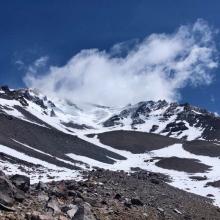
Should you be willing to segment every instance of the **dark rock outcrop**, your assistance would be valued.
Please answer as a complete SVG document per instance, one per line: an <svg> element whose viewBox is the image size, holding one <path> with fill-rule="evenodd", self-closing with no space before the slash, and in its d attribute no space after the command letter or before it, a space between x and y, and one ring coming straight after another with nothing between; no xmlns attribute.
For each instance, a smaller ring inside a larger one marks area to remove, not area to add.
<svg viewBox="0 0 220 220"><path fill-rule="evenodd" d="M10 179L13 184L18 188L23 191L26 192L29 190L30 184L30 178L26 176L17 174L15 175L13 175Z"/></svg>

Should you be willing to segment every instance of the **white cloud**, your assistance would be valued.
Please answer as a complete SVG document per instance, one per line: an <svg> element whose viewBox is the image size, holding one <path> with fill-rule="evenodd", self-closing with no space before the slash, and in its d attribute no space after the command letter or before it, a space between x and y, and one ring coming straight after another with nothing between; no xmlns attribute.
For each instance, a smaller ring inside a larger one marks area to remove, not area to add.
<svg viewBox="0 0 220 220"><path fill-rule="evenodd" d="M192 25L181 26L174 34L153 34L147 37L141 42L136 41L128 48L128 44L124 43L114 45L110 52L102 51L95 49L91 49L83 50L71 58L66 65L61 67L51 66L46 73L38 75L36 69L38 66L34 64L34 69L29 68L24 80L27 86L37 88L43 92L72 100L74 102L87 102L105 105L119 106L146 100L152 100L165 99L169 101L177 100L180 98L179 89L189 85L193 86L206 85L210 84L213 79L212 69L217 67L215 44L213 38L214 32L205 21L200 19ZM120 51L126 51L127 54L119 57ZM45 60L43 57L39 60ZM47 62L38 62L44 64Z"/></svg>
<svg viewBox="0 0 220 220"><path fill-rule="evenodd" d="M35 60L33 64L28 66L27 72L33 74L37 74L41 69L42 71L42 67L43 69L47 63L49 59L49 57L47 56L43 56L41 57L36 60Z"/></svg>

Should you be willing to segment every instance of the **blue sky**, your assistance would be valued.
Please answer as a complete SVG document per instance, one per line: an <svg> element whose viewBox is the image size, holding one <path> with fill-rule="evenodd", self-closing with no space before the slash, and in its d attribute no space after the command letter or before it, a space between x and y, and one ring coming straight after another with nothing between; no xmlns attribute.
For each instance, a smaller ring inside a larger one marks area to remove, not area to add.
<svg viewBox="0 0 220 220"><path fill-rule="evenodd" d="M0 0L0 42L1 46L0 59L0 84L7 84L11 87L21 87L25 86L23 79L26 73L26 69L20 66L18 61L22 61L25 67L31 65L41 57L48 57L47 65L63 66L76 54L78 54L82 49L97 48L101 51L108 50L117 43L127 41L132 42L133 39L137 39L142 40L152 33L172 33L182 25L195 23L198 18L204 19L210 26L220 30L220 13L219 15L220 2L213 0L209 2L202 0L193 0L177 1L166 0L139 1L119 0L106 1L98 0L88 1L81 0L77 1L67 0L63 1L59 0L40 0L36 1L24 0ZM180 89L181 98L180 102L188 102L203 107L207 108L212 111L220 112L220 84L219 67L214 70L215 77L210 85L188 86ZM217 34L214 39L219 52L220 34ZM36 74L41 74L45 71L41 70Z"/></svg>

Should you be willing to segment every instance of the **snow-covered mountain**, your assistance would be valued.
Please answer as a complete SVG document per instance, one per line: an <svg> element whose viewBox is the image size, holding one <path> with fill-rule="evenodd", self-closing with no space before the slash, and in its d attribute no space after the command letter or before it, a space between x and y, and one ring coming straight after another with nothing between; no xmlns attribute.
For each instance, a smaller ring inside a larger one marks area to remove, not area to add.
<svg viewBox="0 0 220 220"><path fill-rule="evenodd" d="M169 103L164 100L155 102L151 101L140 102L134 105L129 105L122 108L116 108L86 103L74 103L70 101L42 94L32 89L11 90L6 86L2 86L0 91L0 167L7 173L19 173L29 175L33 183L39 180L81 178L80 171L86 169L91 169L96 166L112 170L124 170L130 172L138 168L166 174L170 176L172 180L170 184L185 190L205 196L211 194L216 198L216 203L220 204L220 195L219 188L215 187L220 179L219 167L220 163L220 117L203 109L186 104Z"/></svg>
<svg viewBox="0 0 220 220"><path fill-rule="evenodd" d="M62 100L55 97L48 98L47 96L41 94L35 90L27 89L23 89L14 91L10 91L7 87L1 87L3 88L0 92L1 104L1 108L3 112L9 115L14 116L27 121L28 117L24 115L24 112L28 112L48 124L60 130L64 131L86 133L92 130L103 131L124 129L122 130L133 130L151 133L154 133L166 136L189 140L199 139L210 140L216 140L220 139L220 117L213 113L207 111L207 110L192 106L187 103L183 104L173 103L169 103L164 100L160 100L156 102L150 101L141 102L133 105L129 105L122 108L115 108L85 103L76 104L66 100ZM33 122L35 120L29 120Z"/></svg>
<svg viewBox="0 0 220 220"><path fill-rule="evenodd" d="M102 124L106 127L116 127L120 126L128 129L132 129L145 132L155 133L167 136L174 137L182 139L191 140L198 139L213 140L219 138L218 134L219 128L220 130L219 124L220 118L216 116L216 115L205 110L197 107L191 106L187 103L183 104L169 103L164 100L155 102L153 101L141 102L135 105L131 105L124 108L119 113L115 114L110 118Z"/></svg>

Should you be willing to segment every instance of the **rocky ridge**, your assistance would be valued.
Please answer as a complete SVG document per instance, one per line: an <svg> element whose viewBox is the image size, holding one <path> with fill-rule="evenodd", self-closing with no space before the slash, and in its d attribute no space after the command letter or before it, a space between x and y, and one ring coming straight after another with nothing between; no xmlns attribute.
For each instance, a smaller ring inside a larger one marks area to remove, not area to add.
<svg viewBox="0 0 220 220"><path fill-rule="evenodd" d="M139 130L152 133L157 133L163 135L180 138L181 139L191 140L197 138L201 138L207 140L212 140L219 139L220 119L217 115L206 110L198 107L193 106L187 103L182 104L174 103L169 103L163 99L158 101L151 101L141 102L134 105L130 105L126 107L121 111L108 119L103 123L104 127L127 127L131 126L131 129L135 130ZM190 137L190 133L193 133L194 128L199 133L195 136Z"/></svg>

